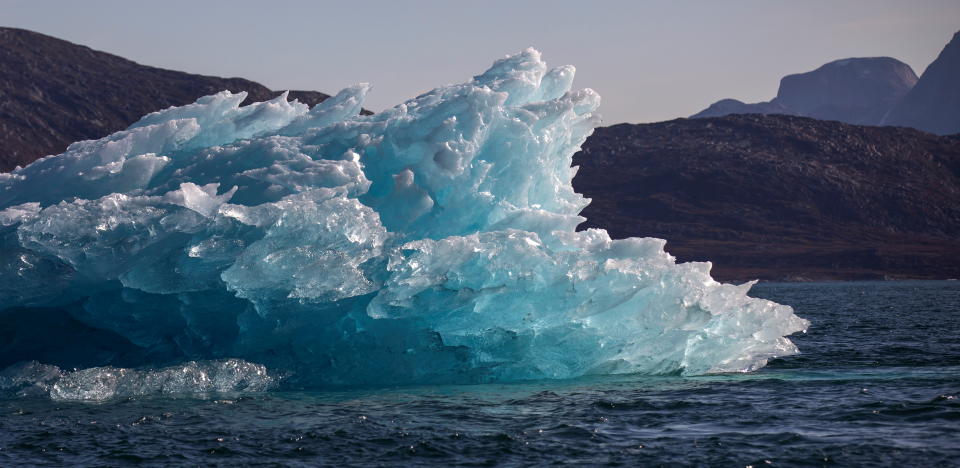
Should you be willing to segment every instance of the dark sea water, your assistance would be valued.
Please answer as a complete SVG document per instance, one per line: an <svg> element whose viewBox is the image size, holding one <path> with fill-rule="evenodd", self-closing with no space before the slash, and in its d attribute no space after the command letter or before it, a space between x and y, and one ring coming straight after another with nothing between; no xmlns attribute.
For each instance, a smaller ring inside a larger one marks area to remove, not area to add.
<svg viewBox="0 0 960 468"><path fill-rule="evenodd" d="M396 388L342 392L271 392L262 394L123 399L94 404L53 402L43 397L0 399L0 466L160 465L395 466L581 465L810 466L960 466L960 281L942 282L882 282L758 284L752 294L794 306L798 314L813 321L808 334L793 337L803 354L778 360L756 373L694 377L624 376L522 384Z"/></svg>

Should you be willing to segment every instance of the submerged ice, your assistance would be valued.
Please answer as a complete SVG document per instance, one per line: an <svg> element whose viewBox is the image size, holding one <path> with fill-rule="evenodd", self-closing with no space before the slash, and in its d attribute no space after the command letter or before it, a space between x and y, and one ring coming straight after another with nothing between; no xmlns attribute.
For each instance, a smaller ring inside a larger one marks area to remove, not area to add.
<svg viewBox="0 0 960 468"><path fill-rule="evenodd" d="M67 151L0 176L0 314L9 330L31 330L31 339L1 344L5 361L32 360L77 366L169 366L195 360L217 364L230 357L262 364L305 386L501 381L614 373L689 374L754 370L797 349L786 337L808 326L789 307L746 296L751 285L727 285L711 280L709 263L676 263L659 238L611 240L604 230L575 231L588 200L573 191L571 157L598 123L599 96L591 90L571 90L574 67L547 68L536 50L504 58L466 83L438 88L376 115L359 116L367 85L352 86L311 109L285 97L241 107L245 94L224 92L145 116L126 130L95 141L75 142ZM89 372L118 374L116 368L96 367ZM59 381L71 383L86 375L69 375Z"/></svg>
<svg viewBox="0 0 960 468"><path fill-rule="evenodd" d="M193 362L157 369L141 370L107 367L99 367L70 371L64 371L57 367L33 361L18 363L0 371L0 395L13 394L20 396L48 396L55 400L68 401L102 401L117 397L206 393L260 392L273 388L276 382L275 378L269 374L264 366L233 359Z"/></svg>

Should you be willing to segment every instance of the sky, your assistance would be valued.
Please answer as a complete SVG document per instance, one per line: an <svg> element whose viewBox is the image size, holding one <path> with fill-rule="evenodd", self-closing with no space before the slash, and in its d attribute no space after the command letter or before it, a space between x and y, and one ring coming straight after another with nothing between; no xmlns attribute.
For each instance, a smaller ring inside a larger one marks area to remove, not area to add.
<svg viewBox="0 0 960 468"><path fill-rule="evenodd" d="M465 81L497 59L533 45L551 66L574 64L577 68L576 88L590 87L601 93L604 124L652 122L688 116L725 97L752 102L772 99L782 76L812 70L827 62L848 57L889 56L905 61L920 75L960 27L960 0L831 0L777 1L771 0L555 1L362 1L340 2L273 0L268 1L166 0L161 2L0 0L0 26L26 28L118 55L144 64L202 74L248 78L275 89L306 89L331 93L355 83L368 82L374 86L365 106L377 112L439 85Z"/></svg>

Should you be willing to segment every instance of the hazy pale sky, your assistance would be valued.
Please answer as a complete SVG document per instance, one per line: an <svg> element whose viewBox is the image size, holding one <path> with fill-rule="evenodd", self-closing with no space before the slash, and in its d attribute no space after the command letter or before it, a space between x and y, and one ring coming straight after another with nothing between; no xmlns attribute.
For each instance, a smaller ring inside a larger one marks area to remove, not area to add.
<svg viewBox="0 0 960 468"><path fill-rule="evenodd" d="M116 54L148 65L210 75L245 77L277 89L308 89L331 93L358 81L374 84L366 106L379 111L438 85L463 81L484 70L493 60L531 45L539 49L550 66L573 64L578 68L575 87L592 87L602 95L604 123L660 121L689 115L726 96L750 102L773 98L782 75L811 70L829 61L846 57L889 56L905 61L920 75L960 27L960 1L956 0L652 1L363 1L341 2L301 1L238 1L168 0L152 2L91 0L81 1L0 0L0 25L29 29Z"/></svg>

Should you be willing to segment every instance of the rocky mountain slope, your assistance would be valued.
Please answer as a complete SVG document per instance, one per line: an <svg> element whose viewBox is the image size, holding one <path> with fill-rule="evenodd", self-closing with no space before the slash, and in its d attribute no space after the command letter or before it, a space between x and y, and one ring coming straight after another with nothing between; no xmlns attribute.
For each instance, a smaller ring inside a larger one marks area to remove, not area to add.
<svg viewBox="0 0 960 468"><path fill-rule="evenodd" d="M891 277L932 278L960 278L960 136L942 137L906 128L868 127L782 115L733 115L719 118L687 119L644 125L623 124L598 129L574 158L581 167L574 181L575 188L594 200L583 214L589 220L581 227L604 227L615 237L650 236L668 239L667 250L682 260L712 260L719 279L858 279Z"/></svg>
<svg viewBox="0 0 960 468"><path fill-rule="evenodd" d="M907 126L938 134L949 134L960 133L960 32L957 32L945 47L934 62L926 69L917 84L898 104L883 123L889 125Z"/></svg>
<svg viewBox="0 0 960 468"><path fill-rule="evenodd" d="M888 57L852 58L834 61L806 73L788 75L781 80L777 96L769 102L748 104L732 99L721 100L690 118L715 117L732 114L762 113L767 114L785 114L864 125L878 125L892 108L911 90L918 80L914 72L907 64Z"/></svg>
<svg viewBox="0 0 960 468"><path fill-rule="evenodd" d="M126 59L31 31L12 28L0 28L0 171L8 171L18 165L24 165L42 156L59 153L74 141L99 138L129 125L147 113L168 107L187 104L202 96L225 90L249 92L248 100L257 101L267 100L279 94L258 83L240 78L225 78L197 75L141 65ZM312 105L328 97L323 93L308 91L293 91L290 97Z"/></svg>

